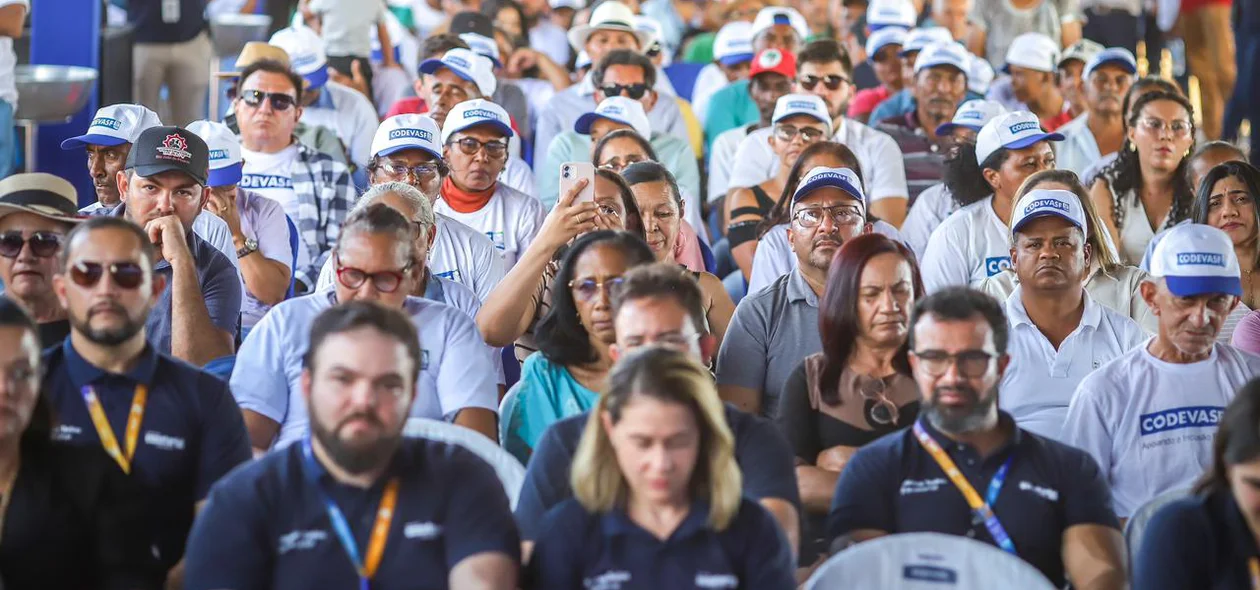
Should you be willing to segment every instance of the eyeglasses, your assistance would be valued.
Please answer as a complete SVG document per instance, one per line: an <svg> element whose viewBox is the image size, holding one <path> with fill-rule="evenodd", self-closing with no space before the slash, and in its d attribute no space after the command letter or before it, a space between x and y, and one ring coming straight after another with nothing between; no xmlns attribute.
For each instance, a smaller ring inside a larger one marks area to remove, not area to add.
<svg viewBox="0 0 1260 590"><path fill-rule="evenodd" d="M964 351L954 354L936 350L912 352L925 372L934 377L938 377L945 374L951 366L957 366L958 370L964 377L973 378L982 376L989 369L991 361L998 355L978 350Z"/></svg>
<svg viewBox="0 0 1260 590"><path fill-rule="evenodd" d="M624 281L623 277L612 277L601 281L594 279L576 279L569 282L568 285L574 292L577 298L582 301L589 301L594 299L602 293L610 295L620 288Z"/></svg>
<svg viewBox="0 0 1260 590"><path fill-rule="evenodd" d="M11 231L0 234L0 256L7 258L17 258L22 250L25 244L29 243L32 252L35 256L44 258L54 256L58 251L62 243L62 235L53 232L41 231L33 232L29 238L25 238L20 231Z"/></svg>
<svg viewBox="0 0 1260 590"><path fill-rule="evenodd" d="M810 229L820 226L825 216L831 218L836 225L843 226L855 225L865 219L860 209L849 206L840 205L829 207L816 207L802 208L795 212L792 218L801 228Z"/></svg>
<svg viewBox="0 0 1260 590"><path fill-rule="evenodd" d="M626 345L628 349L638 348L643 346L656 345L674 349L684 349L688 347L704 335L699 333L682 334L675 332L660 334L654 337L647 337L635 336L626 338Z"/></svg>
<svg viewBox="0 0 1260 590"><path fill-rule="evenodd" d="M883 379L861 375L856 378L855 390L865 399L873 403L866 412L867 417L872 423L885 426L897 424L899 420L899 410L895 403L888 399L885 394L887 388Z"/></svg>
<svg viewBox="0 0 1260 590"><path fill-rule="evenodd" d="M633 155L623 158L615 157L600 165L601 169L611 170L617 172L621 171L633 164L647 160L644 156Z"/></svg>
<svg viewBox="0 0 1260 590"><path fill-rule="evenodd" d="M379 271L371 274L359 268L341 266L339 259L335 259L336 268L335 272L339 282L344 286L350 289L358 289L370 280L375 289L382 293L393 293L399 288L406 274L412 267L414 263L410 262L399 271Z"/></svg>
<svg viewBox="0 0 1260 590"><path fill-rule="evenodd" d="M849 82L848 78L838 75L833 74L822 77L810 75L800 76L797 81L802 88L807 91L812 91L820 81L827 89L834 91L838 89L844 84Z"/></svg>
<svg viewBox="0 0 1260 590"><path fill-rule="evenodd" d="M1139 127L1146 131L1157 135L1162 133L1166 129L1170 130L1173 137L1184 138L1191 134L1193 127L1191 122L1183 120L1165 121L1157 118L1150 117L1139 119L1138 123Z"/></svg>
<svg viewBox="0 0 1260 590"><path fill-rule="evenodd" d="M397 163L390 161L385 161L376 165L375 169L390 180L397 180L404 179L409 176L422 183L430 182L442 174L442 167L440 163L426 163L408 167L405 163Z"/></svg>
<svg viewBox="0 0 1260 590"><path fill-rule="evenodd" d="M605 97L624 96L634 100L638 100L642 98L650 88L646 83L634 83L632 84L609 84L602 87L601 89Z"/></svg>
<svg viewBox="0 0 1260 590"><path fill-rule="evenodd" d="M140 286L144 278L144 270L138 263L130 262L121 262L105 264L95 262L79 261L70 267L70 277L75 284L85 288L91 288L97 285L107 271L113 283L120 288L130 290Z"/></svg>
<svg viewBox="0 0 1260 590"><path fill-rule="evenodd" d="M777 124L774 129L776 138L786 143L793 141L799 135L804 143L809 144L816 142L824 138L825 132L820 129L812 127L804 127L798 128L794 126L785 124Z"/></svg>
<svg viewBox="0 0 1260 590"><path fill-rule="evenodd" d="M494 160L503 159L506 155L508 147L506 142L494 140L483 142L471 137L464 137L448 142L448 146L452 144L457 145L462 153L466 155L473 156L484 148L488 157Z"/></svg>
<svg viewBox="0 0 1260 590"><path fill-rule="evenodd" d="M292 95L281 93L270 93L257 90L243 90L239 92L238 98L252 108L259 108L265 100L269 100L273 109L277 111L286 111L295 106L296 100Z"/></svg>

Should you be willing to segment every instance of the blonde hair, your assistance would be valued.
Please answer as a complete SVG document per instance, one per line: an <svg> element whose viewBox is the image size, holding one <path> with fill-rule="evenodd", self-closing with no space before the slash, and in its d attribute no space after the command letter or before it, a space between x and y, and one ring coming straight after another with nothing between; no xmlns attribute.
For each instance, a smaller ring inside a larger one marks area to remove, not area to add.
<svg viewBox="0 0 1260 590"><path fill-rule="evenodd" d="M591 413L572 464L571 483L576 499L590 512L605 513L626 506L629 490L601 417L607 414L614 424L620 420L624 408L634 397L647 396L666 402L680 404L692 409L700 434L698 458L688 486L690 500L705 500L710 505L708 525L718 531L725 530L736 516L742 498L742 475L735 460L733 436L726 423L723 406L709 372L695 361L677 351L651 346L630 353L615 366L610 375L610 388Z"/></svg>
<svg viewBox="0 0 1260 590"><path fill-rule="evenodd" d="M1052 169L1038 172L1031 175L1025 180L1017 192L1014 199L1016 203L1024 196L1041 185L1051 183L1064 184L1070 192L1076 195L1082 206L1087 218L1088 231L1085 237L1091 248L1091 257L1097 262L1104 273L1109 273L1123 266L1111 244L1111 239L1088 191L1074 171L1059 169ZM1011 215L1011 221L1015 221L1015 216Z"/></svg>

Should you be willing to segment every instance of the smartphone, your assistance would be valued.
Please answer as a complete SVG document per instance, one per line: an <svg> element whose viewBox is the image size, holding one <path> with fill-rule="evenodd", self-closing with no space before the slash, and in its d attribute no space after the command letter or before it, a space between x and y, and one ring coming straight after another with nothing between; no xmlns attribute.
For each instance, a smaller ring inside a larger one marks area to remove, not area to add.
<svg viewBox="0 0 1260 590"><path fill-rule="evenodd" d="M586 179L587 183L575 199L573 203L594 202L594 185L595 169L593 164L589 162L567 162L562 164L560 169L559 196L562 197L569 192L579 179Z"/></svg>

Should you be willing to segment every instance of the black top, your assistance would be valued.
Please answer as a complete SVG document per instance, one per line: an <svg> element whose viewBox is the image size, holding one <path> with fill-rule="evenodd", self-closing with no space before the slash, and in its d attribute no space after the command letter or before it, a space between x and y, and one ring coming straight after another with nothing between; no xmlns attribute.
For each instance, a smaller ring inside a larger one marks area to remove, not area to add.
<svg viewBox="0 0 1260 590"><path fill-rule="evenodd" d="M144 531L145 499L102 450L56 444L46 444L33 449L24 449L22 462L5 515L0 543L0 575L5 590L37 589L41 590L128 589L160 588L166 572L153 557Z"/></svg>
<svg viewBox="0 0 1260 590"><path fill-rule="evenodd" d="M817 456L824 450L837 446L862 447L885 435L912 425L919 412L919 401L914 401L898 407L898 420L895 424L881 425L871 420L872 412L877 403L870 399L865 400L862 414L868 418L864 424L854 425L811 407L805 366L803 362L787 379L781 395L778 422L792 447L796 457L808 464L815 464Z"/></svg>
<svg viewBox="0 0 1260 590"><path fill-rule="evenodd" d="M179 9L164 14L163 5L168 4L167 0L130 0L127 11L129 23L134 26L135 43L177 43L188 41L207 28L207 23L204 17L207 0L174 0Z"/></svg>
<svg viewBox="0 0 1260 590"><path fill-rule="evenodd" d="M71 329L69 320L64 319L55 321L38 324L39 335L41 348L47 348L59 345L69 336Z"/></svg>
<svg viewBox="0 0 1260 590"><path fill-rule="evenodd" d="M1146 527L1134 565L1134 587L1146 590L1218 590L1250 588L1248 560L1260 556L1255 539L1230 491L1226 490L1177 500L1159 510Z"/></svg>

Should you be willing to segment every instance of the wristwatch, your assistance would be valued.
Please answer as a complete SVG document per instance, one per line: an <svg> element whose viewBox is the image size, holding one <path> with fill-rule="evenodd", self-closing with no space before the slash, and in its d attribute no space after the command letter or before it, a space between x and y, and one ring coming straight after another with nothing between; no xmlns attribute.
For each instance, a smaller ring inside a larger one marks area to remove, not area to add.
<svg viewBox="0 0 1260 590"><path fill-rule="evenodd" d="M240 259L258 250L258 244L256 240L252 239L245 239L243 247L237 250L236 254Z"/></svg>

